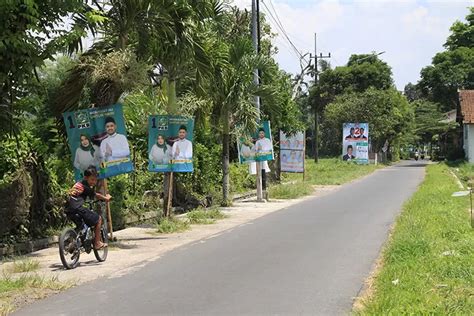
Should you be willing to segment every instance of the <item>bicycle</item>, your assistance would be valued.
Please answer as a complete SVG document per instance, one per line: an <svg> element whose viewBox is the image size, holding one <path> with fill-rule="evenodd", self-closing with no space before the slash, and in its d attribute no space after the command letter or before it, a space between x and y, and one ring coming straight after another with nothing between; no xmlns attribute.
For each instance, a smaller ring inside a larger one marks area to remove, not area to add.
<svg viewBox="0 0 474 316"><path fill-rule="evenodd" d="M76 224L76 228L67 228L63 230L59 237L59 251L61 262L66 269L75 269L78 265L81 252L85 252L88 254L93 251L96 259L100 262L104 262L106 260L108 252L108 247L104 247L100 249L95 249L94 244L95 233L93 228L86 225L80 216L76 216L72 219L68 214L68 218L72 220ZM105 217L103 213L105 202L101 201L94 201L92 202L85 202L90 205L90 210L94 210L94 204L97 204L97 209L96 210L102 218L102 226L100 230L101 240L103 243L107 243L108 239L107 225Z"/></svg>

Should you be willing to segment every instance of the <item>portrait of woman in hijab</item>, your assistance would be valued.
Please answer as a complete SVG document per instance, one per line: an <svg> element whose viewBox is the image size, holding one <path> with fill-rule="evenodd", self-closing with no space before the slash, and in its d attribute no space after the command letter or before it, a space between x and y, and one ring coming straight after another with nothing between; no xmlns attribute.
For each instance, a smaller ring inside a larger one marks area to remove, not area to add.
<svg viewBox="0 0 474 316"><path fill-rule="evenodd" d="M91 138L86 134L80 134L80 145L77 149L75 155L74 163L74 167L78 169L81 173L86 170L90 166L94 166L98 168L100 164L100 152L99 147L95 145L91 142Z"/></svg>
<svg viewBox="0 0 474 316"><path fill-rule="evenodd" d="M163 135L159 134L157 137L157 142L153 145L149 154L149 158L152 163L156 165L165 165L170 163L171 155L171 146L168 145L165 141L165 139Z"/></svg>

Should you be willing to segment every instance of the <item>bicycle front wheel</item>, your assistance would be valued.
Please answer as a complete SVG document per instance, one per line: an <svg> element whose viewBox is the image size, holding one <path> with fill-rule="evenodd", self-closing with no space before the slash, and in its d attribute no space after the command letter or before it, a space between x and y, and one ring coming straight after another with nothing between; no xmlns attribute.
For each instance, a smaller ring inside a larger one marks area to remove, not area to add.
<svg viewBox="0 0 474 316"><path fill-rule="evenodd" d="M61 234L59 238L59 252L61 261L63 265L66 269L73 269L77 267L79 261L80 253L80 249L77 243L77 234L75 230L70 228L64 230Z"/></svg>
<svg viewBox="0 0 474 316"><path fill-rule="evenodd" d="M106 247L99 249L95 249L95 246L93 250L96 258L99 262L103 262L106 260L108 253L108 247ZM107 232L107 228L104 226L106 225L102 225L100 232L101 236L101 239L102 243L107 243L108 241Z"/></svg>

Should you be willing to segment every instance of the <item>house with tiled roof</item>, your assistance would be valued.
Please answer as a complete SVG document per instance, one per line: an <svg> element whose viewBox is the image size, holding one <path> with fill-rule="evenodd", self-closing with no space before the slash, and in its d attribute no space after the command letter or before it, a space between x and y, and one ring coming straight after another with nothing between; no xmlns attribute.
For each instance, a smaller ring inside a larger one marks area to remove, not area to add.
<svg viewBox="0 0 474 316"><path fill-rule="evenodd" d="M459 101L462 118L463 132L463 148L465 153L465 157L470 163L474 163L474 90L459 90Z"/></svg>

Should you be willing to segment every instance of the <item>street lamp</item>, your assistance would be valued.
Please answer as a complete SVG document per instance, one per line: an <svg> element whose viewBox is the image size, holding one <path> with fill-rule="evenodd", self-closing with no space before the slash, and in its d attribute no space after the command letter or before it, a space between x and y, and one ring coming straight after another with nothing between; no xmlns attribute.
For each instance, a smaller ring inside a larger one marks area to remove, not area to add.
<svg viewBox="0 0 474 316"><path fill-rule="evenodd" d="M377 53L375 51L371 51L373 52L367 56L360 59L358 59L354 62L358 62L357 63L364 60L372 57L381 55L385 53L385 51L384 51Z"/></svg>

